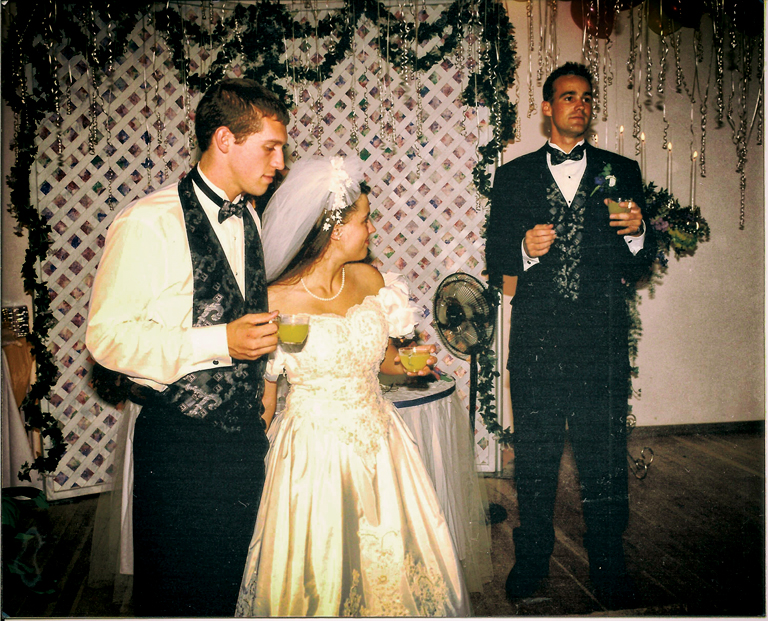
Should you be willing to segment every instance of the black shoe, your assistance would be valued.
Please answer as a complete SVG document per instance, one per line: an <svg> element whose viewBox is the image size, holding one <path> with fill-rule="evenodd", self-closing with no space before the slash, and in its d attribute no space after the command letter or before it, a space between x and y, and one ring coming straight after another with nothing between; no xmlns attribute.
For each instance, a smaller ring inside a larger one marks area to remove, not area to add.
<svg viewBox="0 0 768 621"><path fill-rule="evenodd" d="M513 567L509 573L505 585L506 594L508 599L512 600L528 598L538 590L542 583L549 573L549 565L548 558L546 562L517 562Z"/></svg>

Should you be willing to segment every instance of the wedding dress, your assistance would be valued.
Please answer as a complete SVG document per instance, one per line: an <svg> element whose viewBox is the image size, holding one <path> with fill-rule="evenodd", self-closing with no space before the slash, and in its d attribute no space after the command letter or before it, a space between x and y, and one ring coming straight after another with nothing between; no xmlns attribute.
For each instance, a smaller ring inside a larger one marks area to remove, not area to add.
<svg viewBox="0 0 768 621"><path fill-rule="evenodd" d="M264 490L237 605L236 616L469 616L470 604L459 561L435 491L411 433L392 404L382 396L377 376L390 336L403 336L413 329L413 308L409 306L407 285L402 277L386 274L384 289L348 310L346 315L312 315L307 342L300 353L276 352L267 371L275 375L284 371L291 386L283 413L270 430L272 438Z"/></svg>

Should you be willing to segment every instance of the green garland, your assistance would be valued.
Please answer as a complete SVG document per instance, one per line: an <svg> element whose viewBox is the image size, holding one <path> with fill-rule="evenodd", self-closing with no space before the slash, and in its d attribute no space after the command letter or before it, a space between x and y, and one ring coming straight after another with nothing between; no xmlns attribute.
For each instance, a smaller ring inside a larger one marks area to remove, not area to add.
<svg viewBox="0 0 768 621"><path fill-rule="evenodd" d="M363 17L379 27L381 48L387 44L382 33L389 33L390 63L399 70L424 71L457 52L462 28L473 22L480 30L485 49L480 72L461 93L465 106L487 106L494 135L489 142L478 149L480 157L472 172L475 185L482 196L490 195L490 171L498 154L512 138L517 112L506 93L513 83L516 54L514 34L503 4L497 0L455 1L433 22L410 23L375 0L346 0L343 9L331 11L315 25L296 21L281 2L267 0L245 6L239 4L209 32L168 5L155 12L153 2L114 3L107 0L91 0L87 3L21 2L3 9L7 28L3 42L2 68L4 76L1 94L15 114L15 162L7 180L11 196L10 211L17 219L17 235L28 232L29 246L22 269L25 289L33 299L33 328L29 337L38 368L37 379L22 407L29 428L38 428L48 441L47 454L24 466L19 477L30 481L30 471L53 472L66 449L58 421L50 412L43 412L40 405L54 387L59 372L46 345L55 320L51 314L49 288L37 272L36 265L45 260L51 248L50 229L31 202L29 179L32 165L38 154L36 138L40 124L50 114L59 115L58 103L61 96L56 51L66 45L73 56L81 55L98 82L111 71L113 62L123 54L135 25L144 20L165 37L181 82L200 92L224 76L231 62L236 58L246 77L262 82L292 104L292 98L279 81L321 82L329 77L334 67L349 54L355 28ZM328 52L317 65L305 66L281 60L287 38L316 37L324 38ZM496 433L494 396L495 356L491 350L480 355L480 414L492 433ZM217 50L206 74L191 72L187 51L190 43ZM432 51L416 58L413 43L422 45L436 38L440 39ZM96 42L102 24L108 24L107 36Z"/></svg>

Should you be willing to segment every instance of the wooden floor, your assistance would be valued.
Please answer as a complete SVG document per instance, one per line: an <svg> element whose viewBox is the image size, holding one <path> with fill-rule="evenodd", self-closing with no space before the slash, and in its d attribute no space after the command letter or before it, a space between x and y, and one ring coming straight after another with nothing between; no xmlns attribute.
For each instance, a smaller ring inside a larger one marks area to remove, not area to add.
<svg viewBox="0 0 768 621"><path fill-rule="evenodd" d="M475 615L484 617L533 616L763 616L765 612L765 446L762 426L759 431L682 434L630 438L630 452L637 458L645 445L653 449L654 459L645 479L630 480L631 517L626 539L628 567L639 592L639 602L634 610L607 610L594 598L589 581L586 553L582 544L583 526L572 456L568 450L564 459L556 513L556 544L548 580L534 597L514 604L505 601L503 584L514 559L512 530L516 522L516 500L514 487L508 478L486 478L489 501L505 507L509 518L492 526L494 581L486 586L485 593L471 595ZM36 561L40 582L29 587L6 568L17 550L7 544L8 529L4 526L2 610L4 617L132 617L130 587L115 596L111 588L94 589L87 585L95 496L53 503L47 510L24 508L19 522L32 543L42 541L35 559L22 558L31 567Z"/></svg>

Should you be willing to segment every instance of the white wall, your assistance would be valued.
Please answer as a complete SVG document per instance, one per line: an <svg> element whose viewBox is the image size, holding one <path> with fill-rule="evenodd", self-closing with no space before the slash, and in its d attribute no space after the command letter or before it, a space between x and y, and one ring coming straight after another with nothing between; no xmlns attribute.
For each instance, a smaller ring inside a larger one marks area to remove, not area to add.
<svg viewBox="0 0 768 621"><path fill-rule="evenodd" d="M653 299L644 291L640 311L644 330L638 360L640 375L634 385L643 392L640 400L631 400L638 426L742 421L764 419L765 230L763 146L757 146L754 133L748 147L746 228L739 230L740 178L735 172L737 159L730 126L715 129L715 79L711 78L707 138L707 178L697 178L697 202L711 227L711 241L702 244L694 256L672 261ZM632 91L627 90L628 12L620 13L622 31L616 36L611 55L615 79L609 94L609 121L594 124L602 148L614 149L619 125L625 126L624 154L633 158L632 121ZM675 93L674 58L670 49L665 94L673 153L672 191L682 204L690 203L690 100ZM505 1L515 31L521 62L519 70L522 140L507 147L504 162L540 147L546 139L540 111L528 119L528 31L525 2ZM643 109L642 129L647 136L647 179L666 188L666 154L662 150L664 120L661 111ZM567 61L582 61L582 34L571 19L569 2L558 2L557 37L560 49L559 65ZM693 81L692 29L682 29L681 62L689 88ZM711 23L706 15L702 23L705 44L704 65L709 66ZM658 73L659 38L651 32L651 48L654 60L654 90ZM694 128L697 144L700 138L698 107L701 100L697 97L694 115ZM753 76L749 111L751 116L759 83ZM534 84L535 101L540 106L542 89ZM538 10L534 11L535 38L539 33ZM730 91L730 73L725 75L726 96ZM533 58L534 82L537 59Z"/></svg>

